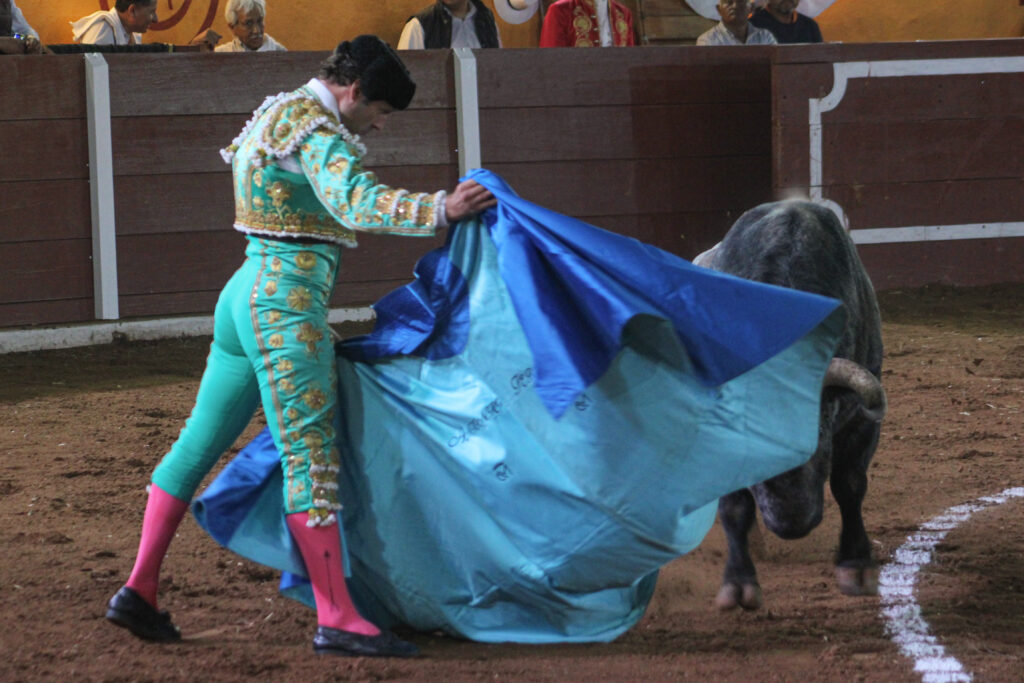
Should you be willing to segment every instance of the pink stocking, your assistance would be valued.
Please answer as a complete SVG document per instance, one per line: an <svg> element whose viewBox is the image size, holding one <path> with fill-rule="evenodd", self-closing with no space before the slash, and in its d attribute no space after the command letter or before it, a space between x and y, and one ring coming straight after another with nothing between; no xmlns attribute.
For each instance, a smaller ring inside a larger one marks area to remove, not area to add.
<svg viewBox="0 0 1024 683"><path fill-rule="evenodd" d="M172 496L152 483L144 516L138 552L133 570L126 585L134 590L155 608L157 607L157 591L161 564L176 531L188 507L188 503Z"/></svg>
<svg viewBox="0 0 1024 683"><path fill-rule="evenodd" d="M352 602L345 582L339 530L336 525L307 527L308 513L302 512L286 515L287 525L298 546L305 563L314 594L319 625L370 636L380 634L379 629L360 615Z"/></svg>

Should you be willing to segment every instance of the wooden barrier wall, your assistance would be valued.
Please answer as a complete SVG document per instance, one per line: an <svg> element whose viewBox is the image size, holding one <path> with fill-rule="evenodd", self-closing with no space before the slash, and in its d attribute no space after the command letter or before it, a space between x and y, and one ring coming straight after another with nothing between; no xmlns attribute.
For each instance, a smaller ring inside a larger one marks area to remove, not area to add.
<svg viewBox="0 0 1024 683"><path fill-rule="evenodd" d="M242 261L246 239L231 228L234 207L229 169L218 152L231 142L266 95L296 88L313 74L324 54L291 52L248 55L106 55L110 77L120 314L122 318L211 313L219 290ZM0 327L81 322L94 319L88 141L85 114L85 74L81 55L40 59L17 57L0 60L0 92L20 94L0 100L0 257L8 268L0 294ZM451 52L445 51L410 53L406 61L419 87L411 109L389 119L387 130L373 138L366 162L386 183L427 190L454 186L458 176ZM362 235L358 252L344 262L332 306L366 305L410 279L415 260L442 239L401 239Z"/></svg>
<svg viewBox="0 0 1024 683"><path fill-rule="evenodd" d="M975 285L1021 280L1024 261L1024 100L1024 40L993 40L987 41L861 45L782 46L776 50L773 68L774 189L777 196L814 193L810 179L817 152L810 148L809 101L829 96L831 109L821 112L820 196L846 215L851 234L878 290L935 283Z"/></svg>
<svg viewBox="0 0 1024 683"><path fill-rule="evenodd" d="M4 264L0 288L0 327L34 323L71 322L91 319L93 315L91 253L91 229L87 129L85 106L85 73L81 59L0 58L0 263Z"/></svg>
<svg viewBox="0 0 1024 683"><path fill-rule="evenodd" d="M640 50L559 50L554 60L549 51L507 50L477 53L480 88L482 165L503 176L522 197L610 230L629 235L689 258L712 246L742 211L771 198L770 81L769 47L735 51L653 48Z"/></svg>
<svg viewBox="0 0 1024 683"><path fill-rule="evenodd" d="M123 317L211 312L221 287L243 260L245 236L231 229L234 208L230 170L218 151L229 144L268 94L295 89L316 72L322 53L263 54L225 57L221 55L108 55L111 85L121 313ZM418 53L407 61L419 88L412 108L389 119L386 132L372 138L366 163L389 184L432 190L452 186L458 177L451 60L450 52ZM363 234L358 252L344 260L332 305L338 306L368 303L409 280L416 257L441 243L437 240L403 240Z"/></svg>
<svg viewBox="0 0 1024 683"><path fill-rule="evenodd" d="M525 198L690 258L717 241L742 211L775 197L817 192L845 212L855 239L882 228L1023 224L1024 218L1024 77L1020 72L904 78L850 78L839 104L820 115L822 181L812 188L809 104L833 91L835 64L926 60L999 59L1024 55L1024 41L721 48L653 47L625 50L477 50L482 164L500 174ZM251 55L105 55L110 71L120 313L123 318L211 313L218 291L242 259L245 239L231 228L233 206L229 170L219 155L266 95L295 88L314 72L322 53L255 54ZM7 268L0 292L0 327L81 322L94 319L84 59L70 56L5 57L0 68L0 257ZM420 87L411 110L390 117L387 130L370 137L367 164L387 183L417 190L451 188L459 177L453 56L450 51L425 51L404 56ZM878 289L933 282L970 284L1021 280L1024 238L1005 238L860 244L861 252ZM410 279L414 262L440 241L366 236L344 262L333 306L362 306Z"/></svg>

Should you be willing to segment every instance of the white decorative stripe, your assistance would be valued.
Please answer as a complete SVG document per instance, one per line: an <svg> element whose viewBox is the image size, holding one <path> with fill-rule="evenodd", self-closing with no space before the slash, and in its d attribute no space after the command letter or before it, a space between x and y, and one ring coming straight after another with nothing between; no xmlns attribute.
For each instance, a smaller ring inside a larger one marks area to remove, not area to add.
<svg viewBox="0 0 1024 683"><path fill-rule="evenodd" d="M839 62L833 64L833 88L825 97L808 99L809 149L809 173L808 182L810 199L825 205L837 214L842 224L849 229L849 220L842 207L833 201L824 198L823 175L823 165L824 159L822 114L837 108L845 96L848 82L856 78L888 78L957 75L972 75L1017 73L1024 72L1024 56L1008 56L1003 57ZM893 233L887 233L883 237L870 242L899 242L928 240L928 237L888 239ZM969 239L974 237L944 237L930 237L930 239ZM1017 237L1017 233L1002 235L983 235L983 237L996 236ZM940 226L946 228L959 228L965 226ZM869 236L863 235L864 243L868 243ZM882 228L881 230L895 230L904 228ZM1020 225L1012 223L991 225ZM955 231L944 234L956 235Z"/></svg>
<svg viewBox="0 0 1024 683"><path fill-rule="evenodd" d="M886 621L886 629L903 654L915 662L914 670L921 674L924 683L967 683L974 678L955 657L947 654L944 648L931 633L914 596L914 589L920 569L930 562L935 548L944 539L948 532L969 519L974 513L992 506L1003 504L1013 498L1024 498L1024 487L1008 488L997 495L982 497L972 502L951 507L942 514L922 524L893 555L893 560L882 568L879 578L879 593L882 606L881 615Z"/></svg>
<svg viewBox="0 0 1024 683"><path fill-rule="evenodd" d="M417 221L419 214L419 210L421 206L425 194L417 194L414 199L412 208L410 213L411 221L415 223Z"/></svg>
<svg viewBox="0 0 1024 683"><path fill-rule="evenodd" d="M446 202L447 192L442 190L436 193L433 198L434 204L434 224L438 227L447 227L449 224L446 211Z"/></svg>
<svg viewBox="0 0 1024 683"><path fill-rule="evenodd" d="M1024 222L1010 222L1006 223L981 223L971 224L880 228L851 230L850 235L854 243L867 244L934 241L1015 237L1024 236Z"/></svg>
<svg viewBox="0 0 1024 683"><path fill-rule="evenodd" d="M388 213L393 218L397 217L398 207L401 200L410 194L407 190L402 189L397 191ZM414 218L417 214L413 214Z"/></svg>

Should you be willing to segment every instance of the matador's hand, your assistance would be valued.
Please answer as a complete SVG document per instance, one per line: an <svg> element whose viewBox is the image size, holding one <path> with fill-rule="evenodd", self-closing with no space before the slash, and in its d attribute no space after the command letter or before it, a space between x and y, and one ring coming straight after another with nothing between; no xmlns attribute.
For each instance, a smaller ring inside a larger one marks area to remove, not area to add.
<svg viewBox="0 0 1024 683"><path fill-rule="evenodd" d="M454 191L448 194L445 200L446 215L449 223L453 224L462 219L480 212L496 205L498 201L489 190L472 180L460 182L456 187Z"/></svg>

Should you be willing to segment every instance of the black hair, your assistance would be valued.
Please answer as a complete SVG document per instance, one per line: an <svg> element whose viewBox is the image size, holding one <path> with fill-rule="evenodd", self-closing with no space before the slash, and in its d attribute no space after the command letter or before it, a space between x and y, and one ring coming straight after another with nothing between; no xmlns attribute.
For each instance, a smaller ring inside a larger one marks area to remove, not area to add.
<svg viewBox="0 0 1024 683"><path fill-rule="evenodd" d="M115 9L119 12L126 12L131 5L135 4L147 7L156 4L157 0L116 0Z"/></svg>
<svg viewBox="0 0 1024 683"><path fill-rule="evenodd" d="M405 66L395 51L381 39L373 35L361 35L351 41L343 41L320 66L319 78L344 86L359 81L362 94L370 101L384 100L396 110L406 109L415 94L415 84Z"/></svg>

